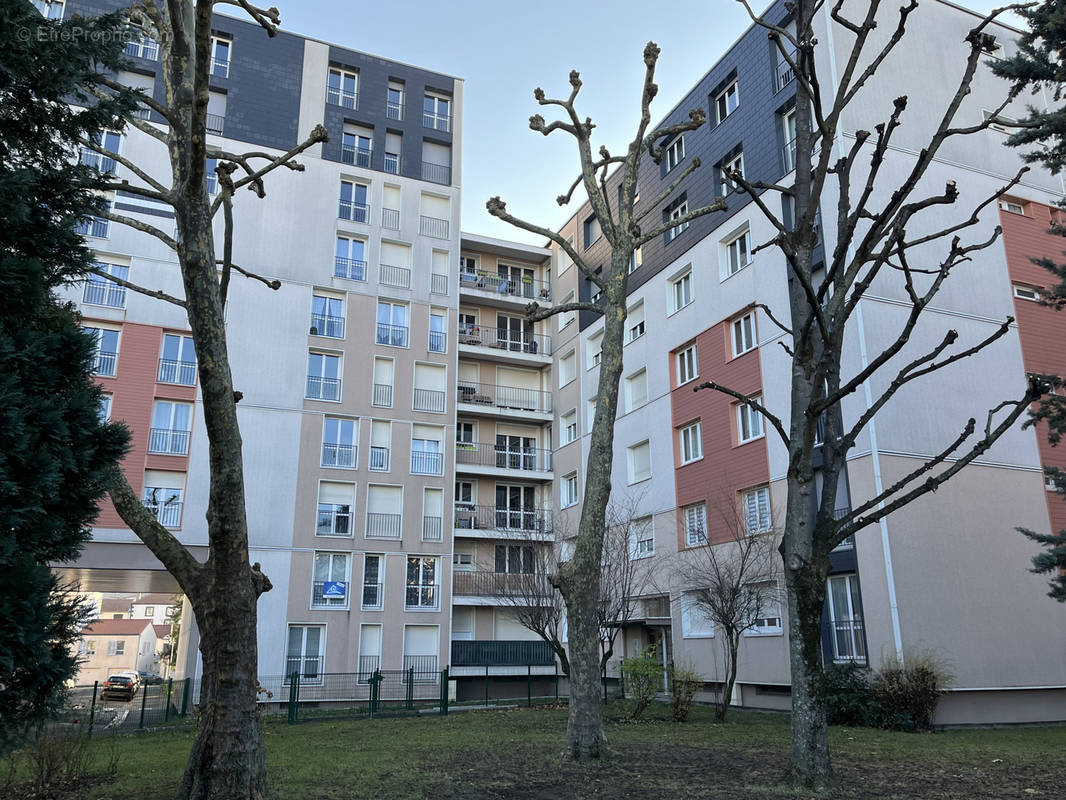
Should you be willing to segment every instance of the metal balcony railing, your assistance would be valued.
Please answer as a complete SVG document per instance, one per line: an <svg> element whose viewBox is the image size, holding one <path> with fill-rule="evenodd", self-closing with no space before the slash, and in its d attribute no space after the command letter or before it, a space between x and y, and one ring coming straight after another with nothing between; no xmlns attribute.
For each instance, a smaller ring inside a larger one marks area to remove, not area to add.
<svg viewBox="0 0 1066 800"><path fill-rule="evenodd" d="M116 163L114 159L83 146L80 152L80 163L94 168L102 174L114 174L116 170Z"/></svg>
<svg viewBox="0 0 1066 800"><path fill-rule="evenodd" d="M402 121L403 117L403 106L401 103L391 102L386 102L386 115L388 119L390 119Z"/></svg>
<svg viewBox="0 0 1066 800"><path fill-rule="evenodd" d="M370 148L364 148L347 145L342 145L342 162L346 164L353 165L365 168L370 168L372 152Z"/></svg>
<svg viewBox="0 0 1066 800"><path fill-rule="evenodd" d="M512 447L500 444L469 442L456 442L456 464L472 465L525 472L551 472L551 450L532 447Z"/></svg>
<svg viewBox="0 0 1066 800"><path fill-rule="evenodd" d="M548 643L543 641L516 640L494 640L490 641L451 641L451 666L551 666L555 664L555 655Z"/></svg>
<svg viewBox="0 0 1066 800"><path fill-rule="evenodd" d="M188 455L190 432L185 430L151 428L148 446L148 453L174 455Z"/></svg>
<svg viewBox="0 0 1066 800"><path fill-rule="evenodd" d="M376 671L380 669L380 656L374 655L361 655L359 658L359 670L357 676L357 683L362 684L368 684Z"/></svg>
<svg viewBox="0 0 1066 800"><path fill-rule="evenodd" d="M430 331L429 336L429 352L443 353L446 352L447 335L442 331Z"/></svg>
<svg viewBox="0 0 1066 800"><path fill-rule="evenodd" d="M405 588L405 609L437 609L440 605L440 584L408 584ZM405 657L405 668L409 657Z"/></svg>
<svg viewBox="0 0 1066 800"><path fill-rule="evenodd" d="M153 514L161 525L166 528L178 528L180 523L182 501L166 501L162 503L150 500L146 500L142 503L148 511Z"/></svg>
<svg viewBox="0 0 1066 800"><path fill-rule="evenodd" d="M385 323L377 323L376 338L377 343L380 344L398 347L408 347L408 341L409 329L404 326L393 325Z"/></svg>
<svg viewBox="0 0 1066 800"><path fill-rule="evenodd" d="M442 541L443 537L443 518L435 516L423 516L422 537L422 541Z"/></svg>
<svg viewBox="0 0 1066 800"><path fill-rule="evenodd" d="M451 166L422 162L422 180L445 185L450 185L451 181Z"/></svg>
<svg viewBox="0 0 1066 800"><path fill-rule="evenodd" d="M120 308L125 306L126 291L125 287L119 285L103 279L103 281L90 281L85 284L83 296L83 303Z"/></svg>
<svg viewBox="0 0 1066 800"><path fill-rule="evenodd" d="M413 395L413 410L436 412L443 413L446 409L446 393L442 391L415 388Z"/></svg>
<svg viewBox="0 0 1066 800"><path fill-rule="evenodd" d="M400 210L388 208L382 208L382 227L391 230L400 230Z"/></svg>
<svg viewBox="0 0 1066 800"><path fill-rule="evenodd" d="M404 655L403 660L403 670L402 681L406 683L413 670L413 679L417 682L434 682L439 679L438 659L437 655Z"/></svg>
<svg viewBox="0 0 1066 800"><path fill-rule="evenodd" d="M328 510L318 509L316 525L316 535L323 536L338 536L347 537L352 535L351 516L351 511Z"/></svg>
<svg viewBox="0 0 1066 800"><path fill-rule="evenodd" d="M382 608L383 592L383 586L379 583L364 583L363 588L362 601L361 605L363 609L378 609ZM373 658L377 659L379 657L375 656Z"/></svg>
<svg viewBox="0 0 1066 800"><path fill-rule="evenodd" d="M457 402L470 405L494 407L511 410L542 413L552 412L552 393L548 391L506 386L460 381L457 386Z"/></svg>
<svg viewBox="0 0 1066 800"><path fill-rule="evenodd" d="M374 383L372 391L372 406L390 408L393 406L393 386L388 384L380 384Z"/></svg>
<svg viewBox="0 0 1066 800"><path fill-rule="evenodd" d="M195 385L197 368L196 362L192 362L164 359L160 359L157 378L158 382L182 385Z"/></svg>
<svg viewBox="0 0 1066 800"><path fill-rule="evenodd" d="M288 656L286 660L286 677L284 683L288 686L288 677L297 671L300 675L300 683L321 681L321 668L323 660L320 656Z"/></svg>
<svg viewBox="0 0 1066 800"><path fill-rule="evenodd" d="M307 378L306 391L306 398L310 399L314 399L335 401L340 399L341 383L340 379L309 375Z"/></svg>
<svg viewBox="0 0 1066 800"><path fill-rule="evenodd" d="M551 299L551 290L550 283L532 278L515 279L507 275L492 274L487 272L473 273L466 271L460 271L459 275L461 288L471 288L507 296L530 300L547 301Z"/></svg>
<svg viewBox="0 0 1066 800"><path fill-rule="evenodd" d="M439 475L443 473L443 454L430 452L416 451L411 453L411 459L410 470L412 474Z"/></svg>
<svg viewBox="0 0 1066 800"><path fill-rule="evenodd" d="M335 263L334 276L352 280L365 281L366 267L367 265L365 261L345 258L339 256L335 258Z"/></svg>
<svg viewBox="0 0 1066 800"><path fill-rule="evenodd" d="M779 91L784 88L795 79L795 75L794 71L787 61L778 52L777 56L779 60L776 67L775 74L775 91ZM794 50L789 54L789 58L795 61L796 57L796 51Z"/></svg>
<svg viewBox="0 0 1066 800"><path fill-rule="evenodd" d="M206 116L206 131L213 134L222 135L224 128L224 116L222 115L207 113Z"/></svg>
<svg viewBox="0 0 1066 800"><path fill-rule="evenodd" d="M145 120L149 120L151 116L151 109L146 106L139 106L133 110L133 116L139 119Z"/></svg>
<svg viewBox="0 0 1066 800"><path fill-rule="evenodd" d="M363 223L368 223L369 219L369 205L341 199L339 200L338 215L339 219Z"/></svg>
<svg viewBox="0 0 1066 800"><path fill-rule="evenodd" d="M389 448L377 446L371 446L370 451L370 458L369 469L375 471L388 471L390 467L390 452Z"/></svg>
<svg viewBox="0 0 1066 800"><path fill-rule="evenodd" d="M861 619L835 620L829 623L833 634L833 661L842 662L852 661L864 664L867 660L863 635L863 623Z"/></svg>
<svg viewBox="0 0 1066 800"><path fill-rule="evenodd" d="M453 574L453 595L496 597L516 595L525 598L550 596L552 588L545 574L535 573L499 573L487 571L465 571L455 570Z"/></svg>
<svg viewBox="0 0 1066 800"><path fill-rule="evenodd" d="M400 154L386 152L384 158L384 172L392 174L400 174Z"/></svg>
<svg viewBox="0 0 1066 800"><path fill-rule="evenodd" d="M152 38L146 36L137 41L128 41L125 46L124 52L127 56L143 58L144 59L154 61L158 59L158 43Z"/></svg>
<svg viewBox="0 0 1066 800"><path fill-rule="evenodd" d="M458 341L460 345L481 346L516 353L523 353L533 355L551 355L551 336L522 332L501 328L474 325L461 327L458 333Z"/></svg>
<svg viewBox="0 0 1066 800"><path fill-rule="evenodd" d="M424 215L420 215L420 234L435 238L444 239L449 239L450 224L449 220Z"/></svg>
<svg viewBox="0 0 1066 800"><path fill-rule="evenodd" d="M470 530L496 530L532 534L551 533L551 512L547 509L513 509L499 508L489 505L466 505L457 503L454 512L455 528Z"/></svg>
<svg viewBox="0 0 1066 800"><path fill-rule="evenodd" d="M100 217L90 216L82 219L75 224L75 232L80 235L93 238L108 238L110 220Z"/></svg>
<svg viewBox="0 0 1066 800"><path fill-rule="evenodd" d="M367 522L366 537L381 539L401 539L402 519L402 514L369 512L367 516Z"/></svg>
<svg viewBox="0 0 1066 800"><path fill-rule="evenodd" d="M99 376L114 377L116 373L117 359L117 352L101 351L96 352L94 363L94 373Z"/></svg>
<svg viewBox="0 0 1066 800"><path fill-rule="evenodd" d="M321 466L327 467L352 469L356 467L358 456L358 445L350 445L334 443L323 443Z"/></svg>
<svg viewBox="0 0 1066 800"><path fill-rule="evenodd" d="M854 534L846 538L834 548L835 551L851 549L855 546ZM845 506L834 510L833 516L834 520L839 520L851 513L851 506Z"/></svg>
<svg viewBox="0 0 1066 800"><path fill-rule="evenodd" d="M348 91L335 87L327 87L327 95L326 99L328 103L351 109L356 109L358 105L358 92Z"/></svg>
<svg viewBox="0 0 1066 800"><path fill-rule="evenodd" d="M411 273L410 268L385 264L379 264L379 283L386 286L406 289L410 289Z"/></svg>
<svg viewBox="0 0 1066 800"><path fill-rule="evenodd" d="M446 295L448 294L448 285L449 283L447 274L431 273L431 284L430 289L431 293Z"/></svg>
<svg viewBox="0 0 1066 800"><path fill-rule="evenodd" d="M333 338L344 338L344 325L345 321L343 317L326 315L313 315L311 319L310 335L315 335Z"/></svg>
<svg viewBox="0 0 1066 800"><path fill-rule="evenodd" d="M425 127L444 132L450 132L452 117L450 114L443 114L427 111L423 111L423 123Z"/></svg>
<svg viewBox="0 0 1066 800"><path fill-rule="evenodd" d="M324 596L325 581L312 581L312 600L311 604L313 608L343 608L348 606L347 588L351 583L346 583L346 596L343 598L330 597L328 598Z"/></svg>
<svg viewBox="0 0 1066 800"><path fill-rule="evenodd" d="M217 57L211 57L211 75L217 77L228 78L229 74L230 60Z"/></svg>

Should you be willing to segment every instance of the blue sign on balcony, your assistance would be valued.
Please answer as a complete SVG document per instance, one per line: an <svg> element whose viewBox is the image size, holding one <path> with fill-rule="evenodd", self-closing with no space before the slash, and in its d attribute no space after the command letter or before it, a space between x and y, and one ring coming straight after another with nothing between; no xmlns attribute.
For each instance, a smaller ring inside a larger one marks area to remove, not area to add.
<svg viewBox="0 0 1066 800"><path fill-rule="evenodd" d="M346 582L332 581L325 581L323 588L323 597L326 599L338 599L342 600L346 598Z"/></svg>

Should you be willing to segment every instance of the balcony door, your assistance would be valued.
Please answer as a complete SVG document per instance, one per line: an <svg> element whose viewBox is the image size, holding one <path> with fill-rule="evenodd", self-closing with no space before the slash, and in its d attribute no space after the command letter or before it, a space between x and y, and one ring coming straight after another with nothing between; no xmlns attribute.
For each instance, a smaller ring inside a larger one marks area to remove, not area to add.
<svg viewBox="0 0 1066 800"><path fill-rule="evenodd" d="M534 499L534 487L530 486L506 485L497 484L495 488L495 523L497 529L525 530L530 531L535 529L536 517Z"/></svg>
<svg viewBox="0 0 1066 800"><path fill-rule="evenodd" d="M499 263L497 270L500 280L501 293L513 294L529 298L533 298L533 270Z"/></svg>
<svg viewBox="0 0 1066 800"><path fill-rule="evenodd" d="M495 444L496 468L530 470L536 469L536 439L533 437L503 434L497 434Z"/></svg>
<svg viewBox="0 0 1066 800"><path fill-rule="evenodd" d="M501 347L514 351L521 351L528 349L527 344L532 341L533 323L528 321L521 317L497 314L497 337Z"/></svg>

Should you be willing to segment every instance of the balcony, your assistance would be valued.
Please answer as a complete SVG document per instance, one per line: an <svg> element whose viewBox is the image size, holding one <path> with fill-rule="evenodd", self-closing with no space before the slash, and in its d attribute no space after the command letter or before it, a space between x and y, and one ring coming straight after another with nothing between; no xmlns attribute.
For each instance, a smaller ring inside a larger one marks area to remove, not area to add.
<svg viewBox="0 0 1066 800"><path fill-rule="evenodd" d="M423 162L421 171L423 180L444 185L450 185L451 181L451 171L450 166Z"/></svg>
<svg viewBox="0 0 1066 800"><path fill-rule="evenodd" d="M223 135L224 123L224 116L222 115L207 113L206 116L206 132L219 135Z"/></svg>
<svg viewBox="0 0 1066 800"><path fill-rule="evenodd" d="M413 395L413 409L419 411L424 411L440 413L444 413L446 409L446 392L442 391L416 388L415 387Z"/></svg>
<svg viewBox="0 0 1066 800"><path fill-rule="evenodd" d="M369 223L369 205L341 199L339 200L338 215L339 219L361 223Z"/></svg>
<svg viewBox="0 0 1066 800"><path fill-rule="evenodd" d="M75 225L75 233L85 237L106 239L109 235L109 220L101 217L90 216L82 219Z"/></svg>
<svg viewBox="0 0 1066 800"><path fill-rule="evenodd" d="M90 280L84 286L83 303L119 308L125 307L126 288L106 279Z"/></svg>
<svg viewBox="0 0 1066 800"><path fill-rule="evenodd" d="M345 598L325 597L324 593L325 581L312 581L312 590L311 607L321 609L337 608L344 609L348 608L347 589L351 586L350 582L345 582Z"/></svg>
<svg viewBox="0 0 1066 800"><path fill-rule="evenodd" d="M409 289L411 280L411 270L405 267L383 264L379 264L379 284L397 288Z"/></svg>
<svg viewBox="0 0 1066 800"><path fill-rule="evenodd" d="M157 377L158 382L165 383L190 386L195 385L197 368L196 362L192 362L164 359L160 359ZM110 374L114 375L113 370Z"/></svg>
<svg viewBox="0 0 1066 800"><path fill-rule="evenodd" d="M551 336L523 332L489 326L462 326L458 333L458 343L463 346L486 348L499 354L543 356L551 356Z"/></svg>
<svg viewBox="0 0 1066 800"><path fill-rule="evenodd" d="M110 352L101 350L95 354L94 363L94 374L99 376L114 377L116 373L117 361L117 352Z"/></svg>
<svg viewBox="0 0 1066 800"><path fill-rule="evenodd" d="M321 467L355 469L358 457L358 445L350 445L334 443L323 443Z"/></svg>
<svg viewBox="0 0 1066 800"><path fill-rule="evenodd" d="M400 540L402 532L402 514L390 513L367 512L366 538Z"/></svg>
<svg viewBox="0 0 1066 800"><path fill-rule="evenodd" d="M499 597L516 595L526 598L550 597L553 590L546 574L534 573L499 573L487 571L465 571L455 570L453 574L453 596L490 597Z"/></svg>
<svg viewBox="0 0 1066 800"><path fill-rule="evenodd" d="M344 325L345 321L344 317L325 315L312 315L311 321L310 334L332 338L344 338Z"/></svg>
<svg viewBox="0 0 1066 800"><path fill-rule="evenodd" d="M365 168L370 168L371 164L371 157L372 151L368 148L364 148L347 145L342 145L341 155L343 163Z"/></svg>
<svg viewBox="0 0 1066 800"><path fill-rule="evenodd" d="M180 526L181 509L182 505L181 500L168 500L161 503L147 499L142 502L145 507L157 520L164 528L175 529ZM145 491L162 491L149 489Z"/></svg>
<svg viewBox="0 0 1066 800"><path fill-rule="evenodd" d="M516 472L551 473L551 450L532 447L511 447L499 444L470 442L456 442L456 464Z"/></svg>
<svg viewBox="0 0 1066 800"><path fill-rule="evenodd" d="M447 335L442 331L430 331L429 336L428 348L430 352L442 353L446 353Z"/></svg>
<svg viewBox="0 0 1066 800"><path fill-rule="evenodd" d="M328 510L320 508L317 515L316 536L333 536L348 537L352 536L351 515L350 510Z"/></svg>
<svg viewBox="0 0 1066 800"><path fill-rule="evenodd" d="M648 622L668 622L671 618L670 600L668 596L659 596L655 597L635 598L636 606L633 619L642 619Z"/></svg>
<svg viewBox="0 0 1066 800"><path fill-rule="evenodd" d="M403 121L403 104L396 102L386 102L386 114L387 118L399 121Z"/></svg>
<svg viewBox="0 0 1066 800"><path fill-rule="evenodd" d="M413 671L415 681L434 682L438 680L441 672L438 668L438 657L434 655L405 655L403 659L404 681L407 681L407 674Z"/></svg>
<svg viewBox="0 0 1066 800"><path fill-rule="evenodd" d="M327 87L326 99L327 103L340 106L351 109L356 109L358 106L358 92L344 90L337 87Z"/></svg>
<svg viewBox="0 0 1066 800"><path fill-rule="evenodd" d="M142 58L146 60L154 61L158 60L158 44L154 39L145 36L136 41L128 41L125 46L124 50L124 54L128 56Z"/></svg>
<svg viewBox="0 0 1066 800"><path fill-rule="evenodd" d="M431 284L430 289L431 293L444 295L448 295L448 276L445 274L431 273Z"/></svg>
<svg viewBox="0 0 1066 800"><path fill-rule="evenodd" d="M335 265L334 276L358 281L366 281L366 267L367 265L365 261L345 258L339 256L335 258Z"/></svg>
<svg viewBox="0 0 1066 800"><path fill-rule="evenodd" d="M92 167L102 174L114 174L116 170L116 163L114 159L86 147L82 147L80 153L80 163L84 165Z"/></svg>
<svg viewBox="0 0 1066 800"><path fill-rule="evenodd" d="M151 428L148 446L148 453L171 455L188 455L190 432L185 430Z"/></svg>
<svg viewBox="0 0 1066 800"><path fill-rule="evenodd" d="M432 452L416 451L411 453L411 459L410 470L411 474L434 475L441 475L443 472L443 454L438 452Z"/></svg>
<svg viewBox="0 0 1066 800"><path fill-rule="evenodd" d="M550 283L532 278L515 279L510 276L484 272L472 273L468 271L459 271L460 291L477 291L510 299L523 301L523 305L530 301L547 302L551 301L551 290Z"/></svg>
<svg viewBox="0 0 1066 800"><path fill-rule="evenodd" d="M229 75L230 61L227 59L216 57L212 57L210 64L211 67L210 74L215 77L228 78Z"/></svg>
<svg viewBox="0 0 1066 800"><path fill-rule="evenodd" d="M509 509L486 505L465 505L456 503L454 514L454 527L459 530L495 532L502 531L520 536L532 537L550 534L552 529L551 511L547 509Z"/></svg>
<svg viewBox="0 0 1066 800"><path fill-rule="evenodd" d="M435 516L423 516L422 533L422 541L443 541L443 518Z"/></svg>
<svg viewBox="0 0 1066 800"><path fill-rule="evenodd" d="M307 378L305 398L330 401L340 401L341 383L340 379L309 375Z"/></svg>
<svg viewBox="0 0 1066 800"><path fill-rule="evenodd" d="M443 239L449 239L450 224L449 220L424 215L420 215L420 234L434 238Z"/></svg>
<svg viewBox="0 0 1066 800"><path fill-rule="evenodd" d="M448 114L444 114L427 111L423 111L423 123L424 127L443 132L451 132L452 115Z"/></svg>
<svg viewBox="0 0 1066 800"><path fill-rule="evenodd" d="M376 336L376 342L379 344L397 347L408 347L408 341L409 329L404 326L393 325L385 323L377 323Z"/></svg>
<svg viewBox="0 0 1066 800"><path fill-rule="evenodd" d="M392 408L392 385L387 383L375 383L370 399L370 405L380 408Z"/></svg>
<svg viewBox="0 0 1066 800"><path fill-rule="evenodd" d="M405 590L405 610L437 610L440 606L440 584L408 584ZM413 657L405 657L405 669L407 660ZM431 657L435 663L437 657Z"/></svg>
<svg viewBox="0 0 1066 800"><path fill-rule="evenodd" d="M370 451L370 458L369 469L373 471L389 471L390 467L390 449L386 447L375 446L371 446Z"/></svg>
<svg viewBox="0 0 1066 800"><path fill-rule="evenodd" d="M380 610L383 606L383 585L379 583L368 584L364 582L361 607L365 610ZM376 656L369 657L365 656L362 658L379 658Z"/></svg>
<svg viewBox="0 0 1066 800"><path fill-rule="evenodd" d="M457 403L482 408L502 409L510 411L549 414L552 410L552 393L548 391L462 381L457 386Z"/></svg>
<svg viewBox="0 0 1066 800"><path fill-rule="evenodd" d="M386 229L395 230L400 230L400 212L398 209L382 208L382 227Z"/></svg>
<svg viewBox="0 0 1066 800"><path fill-rule="evenodd" d="M523 640L496 640L492 641L451 641L451 666L555 666L555 656L548 642Z"/></svg>
<svg viewBox="0 0 1066 800"><path fill-rule="evenodd" d="M400 154L386 152L384 159L384 171L387 173L399 175L400 173Z"/></svg>
<svg viewBox="0 0 1066 800"><path fill-rule="evenodd" d="M791 83L795 78L795 74L792 68L782 55L778 51L777 55L778 61L775 72L775 92L783 89ZM796 51L794 50L789 54L789 58L795 61L796 57Z"/></svg>

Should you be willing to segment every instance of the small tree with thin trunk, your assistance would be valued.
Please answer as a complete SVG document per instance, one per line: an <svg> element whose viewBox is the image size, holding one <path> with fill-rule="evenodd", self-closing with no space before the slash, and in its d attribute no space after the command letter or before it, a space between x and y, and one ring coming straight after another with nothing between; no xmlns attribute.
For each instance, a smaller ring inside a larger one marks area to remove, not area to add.
<svg viewBox="0 0 1066 800"><path fill-rule="evenodd" d="M610 259L600 272L586 260L581 251L555 231L511 215L499 196L487 201L488 213L517 227L550 239L570 257L580 271L600 292L599 300L570 302L543 309L532 303L527 313L529 320L543 320L554 314L589 311L605 318L595 420L591 434L581 514L573 557L559 568L556 582L567 609L571 692L566 739L566 754L578 762L600 758L606 751L599 678L602 652L600 646L601 557L607 524L606 513L610 495L614 426L622 364L628 265L635 248L695 219L725 207L723 200L692 210L667 223L641 227L647 214L657 212L689 174L701 166L695 158L643 212L634 213L639 167L645 155L658 164L663 156L662 144L673 137L701 126L707 121L704 109L693 109L685 122L652 129L650 105L658 89L653 80L660 48L650 41L644 50L645 71L638 127L625 155L613 155L602 145L595 156L591 139L594 126L590 118L582 120L574 104L582 84L577 70L570 73L570 95L565 99L551 99L539 87L533 94L540 105L560 108L565 118L547 123L540 114L530 117L530 128L546 136L561 130L575 139L581 171L567 192L558 198L560 206L568 203L579 185L584 189L610 249ZM615 198L607 190L607 174L616 165L621 171L621 189Z"/></svg>
<svg viewBox="0 0 1066 800"><path fill-rule="evenodd" d="M224 309L231 276L235 272L277 289L281 282L264 279L233 261L233 206L237 190L246 189L264 197L263 177L276 168L303 169L293 158L327 136L324 127L317 125L308 138L286 153L232 153L206 143L206 122L210 81L212 13L216 5L233 5L243 9L273 37L280 21L276 8L262 9L244 0L144 0L131 7L131 22L158 41L165 98L162 102L141 94L140 101L151 113L151 122L131 116L128 125L154 140L169 155L170 176L155 175L90 138L83 145L115 161L129 178L112 180L107 188L168 205L176 215L177 237L146 222L111 211L107 218L156 238L175 252L183 281L184 297L177 297L100 272L101 278L185 309L196 351L200 392L208 442L210 485L206 517L209 558L201 564L139 499L120 470L113 471L109 495L123 520L172 574L191 603L199 627L203 674L200 702L200 724L178 796L186 799L257 800L266 796L264 744L256 702L257 674L257 600L272 585L257 564L250 564L241 441L236 406L242 396L233 386L226 340ZM208 196L206 167L208 158L218 159L219 196ZM221 210L224 235L219 259L212 221ZM112 78L103 78L104 91L122 92L126 88Z"/></svg>

